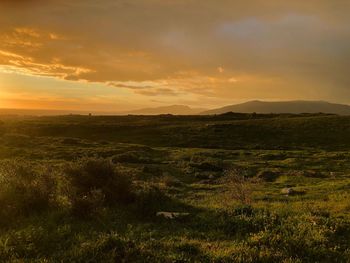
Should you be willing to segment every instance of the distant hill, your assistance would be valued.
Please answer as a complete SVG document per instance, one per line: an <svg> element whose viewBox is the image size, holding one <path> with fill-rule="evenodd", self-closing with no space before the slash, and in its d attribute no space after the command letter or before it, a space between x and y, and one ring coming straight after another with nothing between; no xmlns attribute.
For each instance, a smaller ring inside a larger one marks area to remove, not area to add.
<svg viewBox="0 0 350 263"><path fill-rule="evenodd" d="M121 112L101 112L91 111L92 115L158 115L162 114L183 115L209 115L222 114L231 112L238 113L252 113L254 112L264 114L277 113L290 113L294 114L307 113L325 113L343 115L350 115L350 105L338 104L321 101L286 101L274 102L254 101L250 101L245 103L227 106L220 108L209 110L198 108L194 108L184 105L174 105L141 109ZM24 109L0 109L0 115L37 116L73 115L90 115L89 111L66 110Z"/></svg>
<svg viewBox="0 0 350 263"><path fill-rule="evenodd" d="M129 111L122 114L144 115L155 115L164 114L183 115L194 115L199 114L199 113L204 111L206 109L194 108L190 108L189 106L181 105L173 105L169 106L166 106L150 108L146 108L132 111Z"/></svg>
<svg viewBox="0 0 350 263"><path fill-rule="evenodd" d="M201 114L206 115L221 114L229 112L246 113L289 113L297 114L304 113L328 113L342 115L350 115L350 106L348 105L339 104L331 103L323 101L286 101L274 102L254 101L250 101L245 103L234 105L227 106L220 108L201 112Z"/></svg>

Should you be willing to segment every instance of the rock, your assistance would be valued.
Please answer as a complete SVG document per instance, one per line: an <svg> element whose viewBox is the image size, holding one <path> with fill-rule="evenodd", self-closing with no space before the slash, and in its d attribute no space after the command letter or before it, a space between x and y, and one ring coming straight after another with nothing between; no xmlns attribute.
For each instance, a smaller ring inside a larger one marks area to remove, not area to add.
<svg viewBox="0 0 350 263"><path fill-rule="evenodd" d="M291 188L283 188L281 191L281 193L286 195L290 195L295 193L295 190Z"/></svg>
<svg viewBox="0 0 350 263"><path fill-rule="evenodd" d="M188 216L191 214L187 213L171 212L158 212L157 211L156 216L159 216L163 217L167 219L174 219Z"/></svg>
<svg viewBox="0 0 350 263"><path fill-rule="evenodd" d="M281 193L287 196L292 195L304 195L306 192L302 190L296 190L292 188L283 188L281 191Z"/></svg>

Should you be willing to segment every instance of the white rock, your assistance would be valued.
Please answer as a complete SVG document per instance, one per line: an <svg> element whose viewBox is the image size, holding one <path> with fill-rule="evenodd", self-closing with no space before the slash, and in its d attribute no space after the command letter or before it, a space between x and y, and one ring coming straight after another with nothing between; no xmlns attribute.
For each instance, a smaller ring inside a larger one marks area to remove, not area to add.
<svg viewBox="0 0 350 263"><path fill-rule="evenodd" d="M282 194L289 195L294 193L295 191L291 188L283 188L281 191Z"/></svg>
<svg viewBox="0 0 350 263"><path fill-rule="evenodd" d="M189 215L189 213L185 213L173 212L158 212L157 211L156 216L161 216L168 219L173 219L181 217L184 217Z"/></svg>

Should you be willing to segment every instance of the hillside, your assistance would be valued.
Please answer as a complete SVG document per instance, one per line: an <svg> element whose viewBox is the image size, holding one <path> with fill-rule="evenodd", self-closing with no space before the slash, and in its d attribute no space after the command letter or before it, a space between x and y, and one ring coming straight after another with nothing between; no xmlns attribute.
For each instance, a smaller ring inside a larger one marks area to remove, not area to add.
<svg viewBox="0 0 350 263"><path fill-rule="evenodd" d="M227 106L207 111L202 112L201 114L206 115L217 114L221 114L229 112L248 113L290 113L294 114L307 113L328 113L342 115L350 115L350 106L348 105L338 104L321 101L282 101L276 102L254 101L250 101L245 103L234 105Z"/></svg>

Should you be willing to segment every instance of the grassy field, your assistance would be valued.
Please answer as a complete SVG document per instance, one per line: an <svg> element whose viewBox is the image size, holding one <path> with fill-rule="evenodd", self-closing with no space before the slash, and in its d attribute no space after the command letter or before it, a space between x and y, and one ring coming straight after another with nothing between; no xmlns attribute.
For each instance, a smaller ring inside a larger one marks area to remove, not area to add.
<svg viewBox="0 0 350 263"><path fill-rule="evenodd" d="M115 117L73 116L51 117L0 117L0 259L5 262L350 262L350 117L318 114L289 115L225 114L218 116L125 116ZM155 215L163 211L190 214L171 219Z"/></svg>

